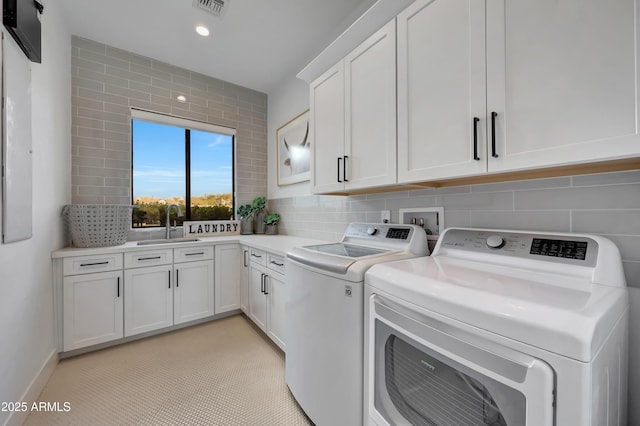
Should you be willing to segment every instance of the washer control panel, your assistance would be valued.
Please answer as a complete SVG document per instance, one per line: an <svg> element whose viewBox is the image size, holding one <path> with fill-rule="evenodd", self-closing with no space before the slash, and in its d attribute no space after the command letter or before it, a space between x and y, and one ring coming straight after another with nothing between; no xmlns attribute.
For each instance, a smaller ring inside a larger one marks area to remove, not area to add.
<svg viewBox="0 0 640 426"><path fill-rule="evenodd" d="M598 244L593 239L574 235L540 234L486 230L462 229L448 229L441 238L441 250L458 250L481 253L486 253L504 256L525 258L586 266L595 266L598 252Z"/></svg>
<svg viewBox="0 0 640 426"><path fill-rule="evenodd" d="M345 237L350 238L384 239L403 240L409 240L411 237L413 228L409 225L395 224L376 224L350 223L345 233Z"/></svg>

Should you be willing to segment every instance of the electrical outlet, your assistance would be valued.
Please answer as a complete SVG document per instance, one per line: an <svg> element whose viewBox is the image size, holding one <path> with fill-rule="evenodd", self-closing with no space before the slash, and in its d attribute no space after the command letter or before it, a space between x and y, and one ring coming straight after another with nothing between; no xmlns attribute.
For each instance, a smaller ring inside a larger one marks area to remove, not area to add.
<svg viewBox="0 0 640 426"><path fill-rule="evenodd" d="M382 210L381 213L381 223L389 223L390 221L390 210Z"/></svg>

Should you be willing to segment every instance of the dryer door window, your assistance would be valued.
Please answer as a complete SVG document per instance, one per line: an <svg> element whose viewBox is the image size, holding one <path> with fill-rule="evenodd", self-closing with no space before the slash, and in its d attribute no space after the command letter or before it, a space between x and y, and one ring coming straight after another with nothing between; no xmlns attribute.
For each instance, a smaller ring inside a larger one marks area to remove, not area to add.
<svg viewBox="0 0 640 426"><path fill-rule="evenodd" d="M371 398L369 402L369 414L378 424L433 426L450 425L533 426L552 425L554 416L553 401L555 375L550 366L542 361L491 342L475 335L417 311L409 311L404 307L373 295L369 323L374 330L368 351L373 371L368 380Z"/></svg>
<svg viewBox="0 0 640 426"><path fill-rule="evenodd" d="M489 378L482 377L457 363L423 347L419 348L393 334L388 334L384 350L385 368L385 390L397 411L413 425L427 426L438 425L460 425L464 424L502 426L525 424L526 401L523 394ZM505 416L511 420L506 422Z"/></svg>

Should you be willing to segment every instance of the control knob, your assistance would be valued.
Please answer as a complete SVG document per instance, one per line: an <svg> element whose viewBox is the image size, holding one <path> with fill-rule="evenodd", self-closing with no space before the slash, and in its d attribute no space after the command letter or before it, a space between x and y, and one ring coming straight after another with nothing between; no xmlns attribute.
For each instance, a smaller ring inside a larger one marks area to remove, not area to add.
<svg viewBox="0 0 640 426"><path fill-rule="evenodd" d="M370 235L375 235L377 232L378 231L377 228L373 227L369 227L367 230L367 234Z"/></svg>
<svg viewBox="0 0 640 426"><path fill-rule="evenodd" d="M505 241L504 238L498 235L492 235L487 238L486 243L487 247L491 248L492 249L497 249L501 248L505 245Z"/></svg>

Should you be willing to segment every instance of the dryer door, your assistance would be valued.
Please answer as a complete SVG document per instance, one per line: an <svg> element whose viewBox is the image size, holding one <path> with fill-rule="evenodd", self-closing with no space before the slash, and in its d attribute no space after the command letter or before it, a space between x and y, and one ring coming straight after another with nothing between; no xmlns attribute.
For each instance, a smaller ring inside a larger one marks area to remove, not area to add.
<svg viewBox="0 0 640 426"><path fill-rule="evenodd" d="M502 346L455 326L455 322L437 319L437 314L430 315L425 311L412 310L374 294L370 299L369 338L368 410L369 422L381 425L459 425L464 424L506 426L519 425L534 426L553 425L554 413L554 371L545 362Z"/></svg>

